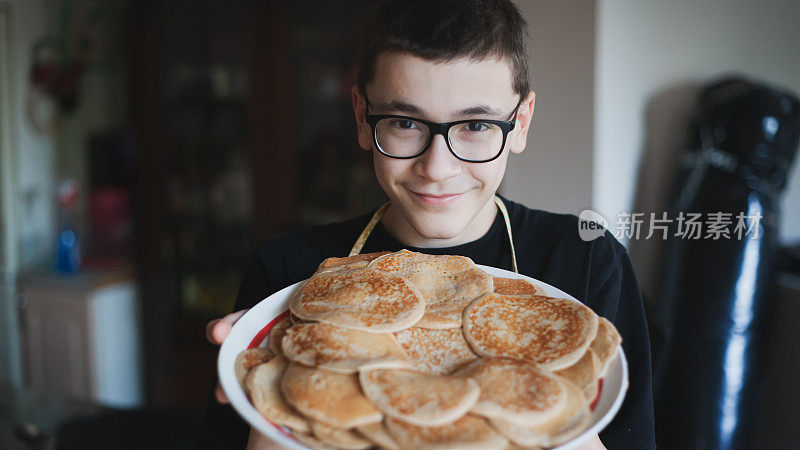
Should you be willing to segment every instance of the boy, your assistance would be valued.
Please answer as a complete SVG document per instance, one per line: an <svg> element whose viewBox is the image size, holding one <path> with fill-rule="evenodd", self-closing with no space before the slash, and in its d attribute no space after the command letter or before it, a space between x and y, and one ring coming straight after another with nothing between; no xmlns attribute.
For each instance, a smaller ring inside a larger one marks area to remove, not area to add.
<svg viewBox="0 0 800 450"><path fill-rule="evenodd" d="M584 448L655 448L648 337L638 285L625 249L608 233L588 243L579 238L577 217L533 210L504 198L495 199L510 154L523 152L536 98L529 86L525 47L525 22L510 0L391 0L378 3L371 15L359 61L358 84L351 89L360 147L372 152L377 180L390 199L388 206L348 220L280 234L269 239L258 251L243 280L237 301L237 310L247 308L279 289L309 277L324 258L405 248L426 253L470 256L476 263L518 271L558 287L582 301L615 324L621 334L630 369L630 387L621 411L604 432ZM215 448L235 444L243 448L247 429L233 413L211 404L204 429L203 443ZM221 343L241 312L208 324L209 341ZM258 433L251 433L248 449L266 444ZM226 439L234 427L238 430L233 441Z"/></svg>

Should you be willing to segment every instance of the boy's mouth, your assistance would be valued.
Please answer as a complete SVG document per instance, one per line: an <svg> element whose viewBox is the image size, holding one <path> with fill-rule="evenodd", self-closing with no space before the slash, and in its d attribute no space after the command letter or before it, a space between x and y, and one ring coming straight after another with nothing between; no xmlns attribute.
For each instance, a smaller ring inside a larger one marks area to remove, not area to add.
<svg viewBox="0 0 800 450"><path fill-rule="evenodd" d="M450 203L454 201L463 195L460 193L456 194L434 195L422 193L411 191L421 202L432 205L444 205Z"/></svg>

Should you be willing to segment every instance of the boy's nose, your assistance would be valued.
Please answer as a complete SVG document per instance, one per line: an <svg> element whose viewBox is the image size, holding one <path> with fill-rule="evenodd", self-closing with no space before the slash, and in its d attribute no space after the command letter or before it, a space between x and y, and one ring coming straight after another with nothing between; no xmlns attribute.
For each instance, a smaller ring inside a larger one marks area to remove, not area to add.
<svg viewBox="0 0 800 450"><path fill-rule="evenodd" d="M461 172L461 161L454 156L450 151L443 135L437 134L433 138L428 148L423 154L416 158L415 167L418 174L433 181L438 181L446 179L456 175Z"/></svg>

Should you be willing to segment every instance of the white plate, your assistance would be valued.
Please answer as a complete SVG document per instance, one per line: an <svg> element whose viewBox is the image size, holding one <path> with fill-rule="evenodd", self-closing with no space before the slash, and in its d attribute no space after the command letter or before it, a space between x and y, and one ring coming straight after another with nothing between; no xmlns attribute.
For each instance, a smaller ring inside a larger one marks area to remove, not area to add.
<svg viewBox="0 0 800 450"><path fill-rule="evenodd" d="M266 339L269 329L276 319L287 311L291 294L300 286L299 282L275 293L257 304L238 320L221 347L218 359L218 370L220 382L234 409L253 427L276 442L292 449L306 449L306 447L292 438L289 430L273 424L267 420L253 407L237 380L234 367L236 357L243 350L253 346L258 346ZM571 441L556 448L562 450L572 449L593 435L598 433L610 422L621 406L628 386L628 369L623 350L619 347L618 357L614 358L602 381L600 397L596 400L592 416L591 426L583 433ZM564 292L543 282L505 270L492 267L479 265L483 270L495 276L527 279L545 288L549 296L577 300Z"/></svg>

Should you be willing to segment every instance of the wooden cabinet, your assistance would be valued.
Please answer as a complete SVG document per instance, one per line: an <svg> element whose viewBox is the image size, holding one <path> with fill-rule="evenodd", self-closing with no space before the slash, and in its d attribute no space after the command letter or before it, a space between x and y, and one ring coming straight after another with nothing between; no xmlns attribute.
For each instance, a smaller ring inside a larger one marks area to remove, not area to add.
<svg viewBox="0 0 800 450"><path fill-rule="evenodd" d="M109 406L126 407L139 406L143 401L143 388L141 360L141 338L137 292L133 279L123 274L82 274L75 276L43 275L28 275L21 277L19 285L23 297L20 314L26 383L33 390L59 393L69 397L93 399Z"/></svg>

